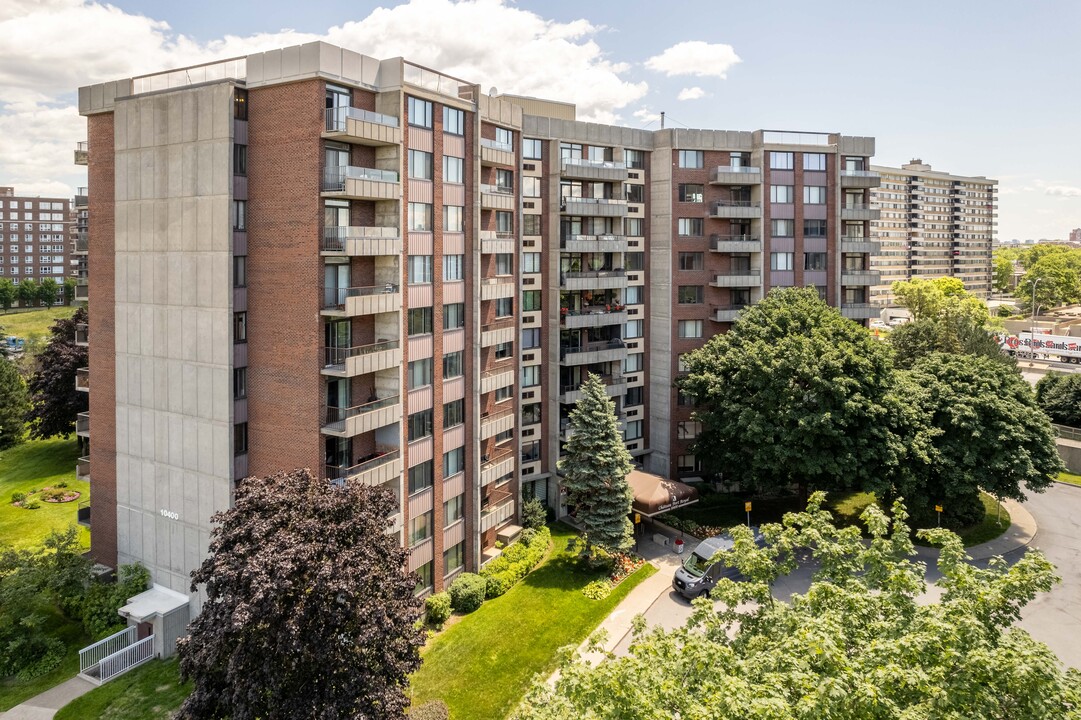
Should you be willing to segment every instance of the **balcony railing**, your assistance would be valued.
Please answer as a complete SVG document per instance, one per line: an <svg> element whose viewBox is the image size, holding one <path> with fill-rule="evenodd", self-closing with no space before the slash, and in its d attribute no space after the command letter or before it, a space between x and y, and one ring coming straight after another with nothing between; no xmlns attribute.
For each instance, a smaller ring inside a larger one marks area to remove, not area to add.
<svg viewBox="0 0 1081 720"><path fill-rule="evenodd" d="M393 227L338 226L324 227L324 235L321 247L321 251L334 252L345 252L347 241L352 240L394 240L400 238L400 229Z"/></svg>
<svg viewBox="0 0 1081 720"><path fill-rule="evenodd" d="M77 415L76 426L76 434L82 436L89 437L90 427L90 416L89 412L82 412Z"/></svg>
<svg viewBox="0 0 1081 720"><path fill-rule="evenodd" d="M398 285L390 283L384 285L348 288L324 288L324 302L323 309L331 309L343 307L346 302L347 298L354 297L371 296L385 294L393 294L398 292Z"/></svg>
<svg viewBox="0 0 1081 720"><path fill-rule="evenodd" d="M505 152L514 152L514 144L501 142L492 139L482 138L480 141L480 146Z"/></svg>
<svg viewBox="0 0 1081 720"><path fill-rule="evenodd" d="M611 270L581 271L569 271L562 274L565 279L591 279L595 278L626 277L626 271L622 269L613 269Z"/></svg>
<svg viewBox="0 0 1081 720"><path fill-rule="evenodd" d="M842 210L849 210L862 211L878 209L877 207L869 203L846 203L842 206Z"/></svg>
<svg viewBox="0 0 1081 720"><path fill-rule="evenodd" d="M396 395L355 406L346 408L327 406L326 411L327 425L333 429L340 431L344 430L345 421L350 418L359 416L385 408L394 406L400 402L400 397Z"/></svg>
<svg viewBox="0 0 1081 720"><path fill-rule="evenodd" d="M399 127L399 121L397 117L352 107L340 107L338 108L327 108L326 113L326 130L333 132L343 132L346 128L346 122L348 118L373 123L390 127Z"/></svg>
<svg viewBox="0 0 1081 720"><path fill-rule="evenodd" d="M568 202L585 204L604 205L624 205L627 201L625 197L614 196L610 198L597 198L587 197L569 196L561 198L561 204L565 206Z"/></svg>
<svg viewBox="0 0 1081 720"><path fill-rule="evenodd" d="M756 201L744 200L720 200L714 202L712 207L715 209L720 208L756 208L760 207L760 203Z"/></svg>
<svg viewBox="0 0 1081 720"><path fill-rule="evenodd" d="M586 353L625 348L625 344L622 339L616 338L610 340L590 342L572 346L560 347L560 354L561 358L573 353Z"/></svg>
<svg viewBox="0 0 1081 720"><path fill-rule="evenodd" d="M75 344L79 346L88 346L88 323L77 323L75 330Z"/></svg>
<svg viewBox="0 0 1081 720"><path fill-rule="evenodd" d="M366 345L345 348L331 347L325 347L325 366L337 368L344 367L349 358L367 355L400 348L400 343L396 340L389 340Z"/></svg>
<svg viewBox="0 0 1081 720"><path fill-rule="evenodd" d="M842 177L863 177L876 178L880 176L877 172L868 170L854 170L842 169L840 173Z"/></svg>
<svg viewBox="0 0 1081 720"><path fill-rule="evenodd" d="M626 163L622 162L595 160L580 158L565 158L560 161L565 166L571 166L620 170L628 168Z"/></svg>
<svg viewBox="0 0 1081 720"><path fill-rule="evenodd" d="M76 468L76 478L81 480L88 481L90 474L90 456L82 456L77 459Z"/></svg>
<svg viewBox="0 0 1081 720"><path fill-rule="evenodd" d="M369 458L352 466L338 465L327 465L325 469L328 481L342 481L361 474L367 471L380 467L400 458L400 450L394 449L377 453L375 457Z"/></svg>
<svg viewBox="0 0 1081 720"><path fill-rule="evenodd" d="M90 388L90 384L89 381L90 377L88 368L78 368L76 371L75 384L76 390L88 392Z"/></svg>
<svg viewBox="0 0 1081 720"><path fill-rule="evenodd" d="M609 387L621 384L627 381L622 374L617 373L607 374L602 374L592 373L594 376L599 378L604 385ZM564 394L579 391L584 381L580 381L575 383L562 385L560 387L560 393Z"/></svg>
<svg viewBox="0 0 1081 720"><path fill-rule="evenodd" d="M482 193L503 194L512 195L514 192L513 188L500 185L481 184L480 188Z"/></svg>
<svg viewBox="0 0 1081 720"><path fill-rule="evenodd" d="M350 166L328 167L324 174L322 191L339 192L345 190L345 184L347 179L366 180L379 182L396 183L400 180L396 171Z"/></svg>

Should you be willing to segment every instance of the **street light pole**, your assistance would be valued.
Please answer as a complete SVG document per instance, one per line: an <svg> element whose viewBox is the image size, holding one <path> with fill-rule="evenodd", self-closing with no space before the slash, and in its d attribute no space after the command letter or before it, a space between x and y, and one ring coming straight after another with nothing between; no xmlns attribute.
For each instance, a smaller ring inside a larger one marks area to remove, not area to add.
<svg viewBox="0 0 1081 720"><path fill-rule="evenodd" d="M1036 307L1035 300L1036 288L1038 284L1043 278L1039 277L1034 280L1032 287L1031 309L1030 330L1030 355L1032 359L1035 359L1035 325Z"/></svg>

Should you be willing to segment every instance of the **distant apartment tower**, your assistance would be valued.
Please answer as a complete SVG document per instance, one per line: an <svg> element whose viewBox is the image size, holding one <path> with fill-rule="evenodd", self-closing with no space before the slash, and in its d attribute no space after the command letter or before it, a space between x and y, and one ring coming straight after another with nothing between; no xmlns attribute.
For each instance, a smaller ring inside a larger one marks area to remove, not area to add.
<svg viewBox="0 0 1081 720"><path fill-rule="evenodd" d="M17 195L14 187L0 187L0 277L8 278L16 285L31 278L36 284L49 277L59 286L58 302L63 300L63 283L70 273L71 245L74 222L71 198L63 198Z"/></svg>
<svg viewBox="0 0 1081 720"><path fill-rule="evenodd" d="M1081 245L1081 228L1076 228L1071 230L1069 234L1069 242L1072 244L1076 244Z"/></svg>
<svg viewBox="0 0 1081 720"><path fill-rule="evenodd" d="M872 224L872 230L881 246L881 252L872 257L872 267L881 273L881 284L872 289L872 301L883 306L893 302L891 284L896 281L953 277L962 280L967 290L979 297L989 297L992 283L991 256L997 222L997 180L955 175L933 170L929 164L915 160L898 168L876 166L871 168L881 176L881 185L872 191L872 200L882 217Z"/></svg>

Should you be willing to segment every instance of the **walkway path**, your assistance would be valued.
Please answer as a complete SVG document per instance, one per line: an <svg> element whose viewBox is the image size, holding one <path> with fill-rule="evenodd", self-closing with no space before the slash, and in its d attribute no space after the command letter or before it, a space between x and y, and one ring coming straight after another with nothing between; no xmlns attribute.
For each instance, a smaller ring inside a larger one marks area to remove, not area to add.
<svg viewBox="0 0 1081 720"><path fill-rule="evenodd" d="M0 720L51 720L59 709L63 707L76 698L94 689L95 685L80 677L76 676L14 707L6 712L0 714Z"/></svg>

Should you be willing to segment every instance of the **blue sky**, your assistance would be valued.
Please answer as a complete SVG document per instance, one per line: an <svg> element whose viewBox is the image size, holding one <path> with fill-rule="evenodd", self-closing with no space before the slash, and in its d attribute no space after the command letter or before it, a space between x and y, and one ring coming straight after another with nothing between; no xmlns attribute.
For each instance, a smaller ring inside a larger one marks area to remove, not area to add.
<svg viewBox="0 0 1081 720"><path fill-rule="evenodd" d="M320 38L380 57L401 55L500 90L575 100L583 117L656 128L656 113L665 110L669 124L732 129L793 129L876 136L878 164L896 165L918 156L938 169L1000 179L999 238L1060 238L1081 223L1081 155L1076 127L1081 114L1075 47L1081 2L913 1L888 4L844 1L788 2L529 2L418 0L396 5L341 1L297 3L117 0L109 7L86 0L6 0L0 4L0 182L47 193L84 183L70 161L70 149L85 125L74 112L72 89L82 84Z"/></svg>

